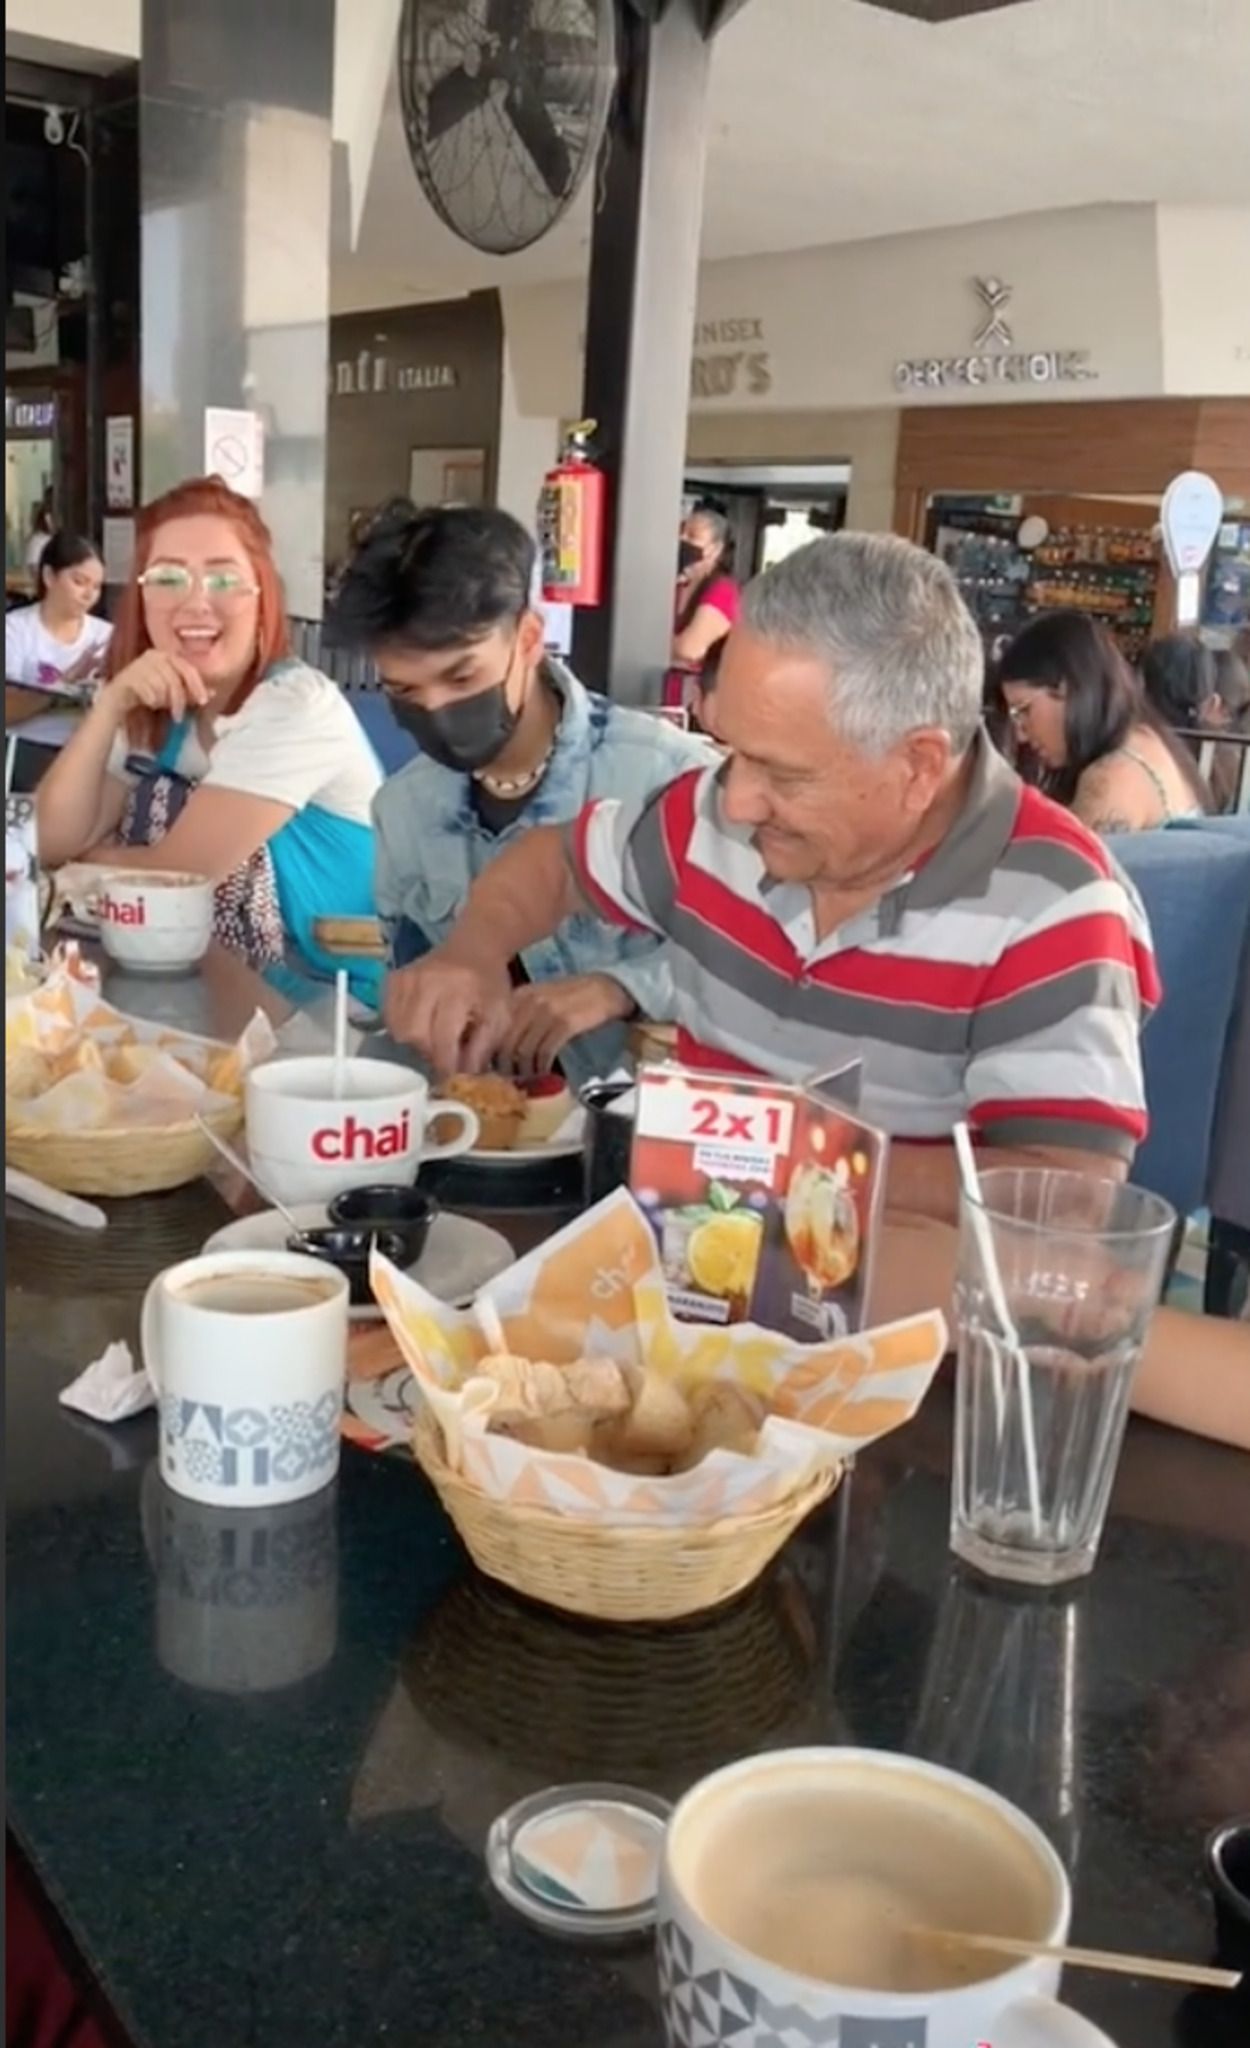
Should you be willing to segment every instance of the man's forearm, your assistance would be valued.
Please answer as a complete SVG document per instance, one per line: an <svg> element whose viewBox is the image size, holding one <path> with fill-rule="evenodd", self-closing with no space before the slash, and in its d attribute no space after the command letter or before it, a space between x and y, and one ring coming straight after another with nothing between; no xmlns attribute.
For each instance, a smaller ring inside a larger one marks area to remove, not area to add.
<svg viewBox="0 0 1250 2048"><path fill-rule="evenodd" d="M534 827L513 847L499 857L473 885L464 908L451 934L439 950L444 958L466 965L494 968L509 962L525 949L552 935L582 904L567 856L564 831L557 826Z"/></svg>
<svg viewBox="0 0 1250 2048"><path fill-rule="evenodd" d="M948 1224L958 1222L961 1187L953 1145L945 1143L917 1144L895 1139L890 1146L887 1182L887 1207ZM1122 1163L1110 1157L1060 1148L1017 1148L985 1146L978 1150L978 1169L981 1174L999 1168L1049 1168L1084 1172L1100 1178L1122 1179L1125 1171Z"/></svg>

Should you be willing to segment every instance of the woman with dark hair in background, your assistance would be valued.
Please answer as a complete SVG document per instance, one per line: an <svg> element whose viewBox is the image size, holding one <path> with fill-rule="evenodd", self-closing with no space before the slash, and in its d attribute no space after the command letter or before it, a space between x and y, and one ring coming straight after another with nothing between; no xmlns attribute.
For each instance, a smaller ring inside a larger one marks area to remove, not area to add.
<svg viewBox="0 0 1250 2048"><path fill-rule="evenodd" d="M1177 633L1155 641L1147 648L1142 665L1143 684L1150 704L1170 729L1192 735L1189 743L1196 756L1202 740L1230 731L1243 734L1250 725L1250 669L1234 650L1213 651L1192 634ZM1243 770L1243 748L1216 748L1209 779L1214 807L1222 813L1235 807Z"/></svg>
<svg viewBox="0 0 1250 2048"><path fill-rule="evenodd" d="M691 695L691 678L697 687L707 663L737 621L741 604L739 588L732 576L734 541L729 521L723 513L709 504L697 504L683 521L680 537L671 664L663 699L667 705L682 705Z"/></svg>
<svg viewBox="0 0 1250 2048"><path fill-rule="evenodd" d="M91 540L62 531L46 539L35 574L39 592L35 602L6 614L6 680L35 687L52 683L85 681L100 671L112 629L106 620L91 616L103 589L103 564Z"/></svg>
<svg viewBox="0 0 1250 2048"><path fill-rule="evenodd" d="M1035 619L1012 640L999 658L994 689L1010 720L1014 742L1036 765L1050 795L1073 810L1092 829L1105 833L1150 829L1208 809L1206 793L1196 767L1150 706L1135 675L1107 630L1087 615L1075 612L1052 612Z"/></svg>

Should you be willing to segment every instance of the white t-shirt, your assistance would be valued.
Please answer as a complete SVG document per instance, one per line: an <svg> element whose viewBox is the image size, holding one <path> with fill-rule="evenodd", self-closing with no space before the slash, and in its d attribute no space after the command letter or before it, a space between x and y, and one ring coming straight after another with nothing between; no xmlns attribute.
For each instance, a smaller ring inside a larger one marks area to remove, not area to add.
<svg viewBox="0 0 1250 2048"><path fill-rule="evenodd" d="M79 635L73 642L63 642L55 638L44 625L38 603L7 613L5 621L5 672L7 680L32 686L56 682L87 653L107 646L113 629L108 621L89 615L84 618Z"/></svg>
<svg viewBox="0 0 1250 2048"><path fill-rule="evenodd" d="M361 725L338 686L319 671L292 661L259 682L240 710L215 720L213 745L207 755L194 728L185 737L175 765L177 772L207 788L227 789L284 803L297 813L313 803L333 815L369 825L373 798L384 778ZM110 762L112 772L122 774L127 751L123 741Z"/></svg>

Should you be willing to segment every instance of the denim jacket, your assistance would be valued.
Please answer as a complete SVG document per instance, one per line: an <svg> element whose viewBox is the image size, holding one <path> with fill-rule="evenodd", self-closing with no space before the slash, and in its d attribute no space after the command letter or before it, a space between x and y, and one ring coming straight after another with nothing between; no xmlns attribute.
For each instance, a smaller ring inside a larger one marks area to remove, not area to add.
<svg viewBox="0 0 1250 2048"><path fill-rule="evenodd" d="M565 665L548 658L547 675L564 702L552 758L540 788L514 821L496 835L485 830L474 809L469 778L421 755L383 785L374 800L376 843L375 896L394 965L405 965L449 936L474 881L494 857L534 825L569 824L593 799L641 799L714 757L705 742L652 715L621 707L585 689ZM626 989L643 1015L663 1021L675 1014L666 947L652 938L615 929L590 913L566 919L553 936L525 950L521 960L531 982L607 972ZM567 1079L574 1088L618 1065L624 1053L625 1026L614 1023L580 1037L560 1057Z"/></svg>

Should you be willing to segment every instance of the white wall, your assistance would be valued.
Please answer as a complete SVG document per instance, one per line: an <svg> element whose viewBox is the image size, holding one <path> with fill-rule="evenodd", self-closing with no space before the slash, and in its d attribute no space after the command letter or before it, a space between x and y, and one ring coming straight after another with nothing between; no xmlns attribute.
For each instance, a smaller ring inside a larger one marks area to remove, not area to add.
<svg viewBox="0 0 1250 2048"><path fill-rule="evenodd" d="M1152 206L1083 209L813 250L707 264L701 271L694 352L704 367L703 391L717 362L733 388L722 395L694 396L693 415L892 407L898 403L979 403L1158 395L1165 388L1158 243ZM504 323L513 356L516 401L523 415L565 416L579 404L584 287L554 283L504 292ZM1018 351L1082 350L1091 374L1088 382L986 385L930 391L898 391L894 373L898 360L967 356L984 313L974 282L994 275L1012 288L1005 314Z"/></svg>
<svg viewBox="0 0 1250 2048"><path fill-rule="evenodd" d="M1161 388L1162 358L1153 209L1145 206L1083 209L708 266L700 283L700 322L759 316L772 370L771 402L783 407L878 406L892 401L990 404L1033 399L1115 398L1155 393ZM1030 385L1002 383L924 393L896 392L893 366L901 360L968 356L985 315L974 281L994 276L1012 288L1005 314L1017 351L1085 350L1092 381ZM759 403L740 393L708 403L728 409Z"/></svg>
<svg viewBox="0 0 1250 2048"><path fill-rule="evenodd" d="M75 57L96 55L124 59L138 58L141 47L141 0L11 0L5 15L6 53L70 65Z"/></svg>
<svg viewBox="0 0 1250 2048"><path fill-rule="evenodd" d="M1162 206L1157 210L1158 254L1163 310L1164 380L1167 392L1184 396L1250 396L1250 207L1198 207Z"/></svg>
<svg viewBox="0 0 1250 2048"><path fill-rule="evenodd" d="M349 0L339 0L336 15L333 93L333 134L336 143L345 146L348 190L347 240L350 248L356 247L393 60L401 0Z"/></svg>

